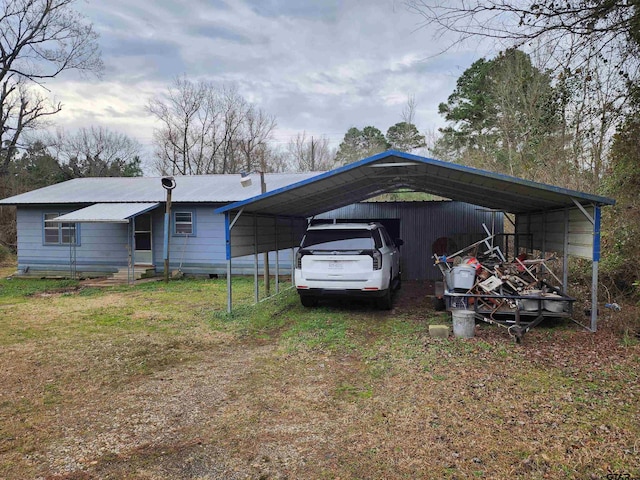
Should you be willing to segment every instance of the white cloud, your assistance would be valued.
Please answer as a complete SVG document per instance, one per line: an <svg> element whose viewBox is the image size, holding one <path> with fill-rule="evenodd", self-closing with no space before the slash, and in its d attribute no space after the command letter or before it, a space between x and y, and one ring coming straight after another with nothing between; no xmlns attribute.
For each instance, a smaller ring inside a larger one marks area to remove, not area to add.
<svg viewBox="0 0 640 480"><path fill-rule="evenodd" d="M415 29L420 18L408 12L400 2L392 0L301 1L297 0L162 0L112 0L105 2L95 0L81 7L102 35L100 41L107 70L102 80L81 79L73 75L65 75L47 84L65 108L55 119L57 124L70 128L99 124L125 132L149 147L154 124L144 108L151 97L164 91L176 76L184 74L192 78L223 82L235 82L244 96L278 118L276 137L281 142L303 130L312 135L327 135L336 147L349 127L373 125L384 131L399 120L408 95L414 95L418 105L416 123L420 129L434 129L443 124L436 107L451 93L458 77L480 54L473 50L450 52L446 56L434 57L446 44L433 39L431 32Z"/></svg>

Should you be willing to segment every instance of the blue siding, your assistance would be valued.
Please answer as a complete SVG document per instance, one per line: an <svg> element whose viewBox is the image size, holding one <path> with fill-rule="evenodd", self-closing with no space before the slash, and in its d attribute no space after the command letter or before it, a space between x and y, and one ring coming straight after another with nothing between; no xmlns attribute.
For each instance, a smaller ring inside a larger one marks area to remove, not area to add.
<svg viewBox="0 0 640 480"><path fill-rule="evenodd" d="M30 208L18 207L17 212L18 252L18 268L23 271L27 266L31 270L55 270L64 272L69 270L70 245L43 245L43 217L45 213L52 213L74 211L82 206L65 207L65 208ZM106 272L115 271L119 267L126 266L128 261L127 238L127 225L121 224L82 224L80 228L80 244L76 246L76 262L78 271Z"/></svg>
<svg viewBox="0 0 640 480"><path fill-rule="evenodd" d="M224 230L224 214L213 214L213 207L197 205L181 205L178 210L194 212L195 234L188 237L172 235L170 241L170 270L181 269L184 273L226 275L226 262ZM24 271L27 267L32 274L39 271L58 272L63 275L70 271L70 245L43 245L43 214L54 213L77 210L84 205L51 208L19 207L17 211L18 251L18 269ZM99 273L111 273L128 266L128 228L127 224L107 223L83 223L80 228L80 245L76 246L76 269L80 275L84 272ZM160 207L151 212L152 218L152 240L153 258L157 272L163 272L164 220L164 208ZM233 273L252 273L254 266L253 256L232 259ZM280 270L283 275L290 273L290 249L279 252ZM270 252L270 261L275 274L275 252ZM262 255L258 255L259 265L262 266Z"/></svg>
<svg viewBox="0 0 640 480"><path fill-rule="evenodd" d="M192 211L195 217L194 235L172 235L170 241L170 269L175 270L179 269L186 273L201 274L226 274L226 260L225 219L224 214L216 214L213 207L194 204L182 204L171 211L173 216L173 211ZM160 208L153 212L153 253L157 271L161 272L165 269L162 261L164 244L164 210ZM234 258L232 262L233 274L252 273L254 266L254 257L250 255L245 257ZM282 275L290 273L291 263L291 249L279 252L280 271ZM272 267L271 274L275 273L275 252L270 252L269 262ZM262 255L258 255L258 261L260 269L262 265ZM174 231L173 224L170 231Z"/></svg>
<svg viewBox="0 0 640 480"><path fill-rule="evenodd" d="M433 264L432 243L440 237L449 237L461 248L483 237L482 222L491 224L491 213L472 205L448 201L444 202L421 202L359 203L320 215L315 218L360 219L365 220L400 219L400 236L405 242L401 249L404 275L406 279L440 279L440 274ZM174 211L193 211L195 223L195 234L188 236L170 235L170 270L181 269L184 273L226 275L225 214L214 213L214 207L198 204L180 204ZM63 273L69 270L70 249L68 245L43 246L42 229L43 214L49 212L72 211L83 205L73 207L29 208L19 207L17 213L19 269L59 271ZM128 265L128 225L87 223L81 225L81 243L76 249L77 272L113 272ZM152 238L153 260L159 273L163 271L164 225L164 206L152 210ZM253 273L254 255L232 259L233 273ZM289 275L291 267L291 249L280 250L279 258L281 275ZM271 272L275 272L275 252L270 252ZM497 215L496 229L502 232L502 215ZM258 255L258 265L262 267L262 255Z"/></svg>
<svg viewBox="0 0 640 480"><path fill-rule="evenodd" d="M182 264L182 270L186 272L201 273L222 273L226 272L225 254L224 223L224 214L214 214L212 207L189 204L182 204L172 210L172 223L170 232L174 231L173 219L175 211L188 211L193 212L194 224L194 234L186 236L172 234L170 240L170 269L178 269ZM162 262L164 243L164 210L160 208L154 211L153 218L153 251L157 270L162 272L163 266ZM218 270L224 266L225 270ZM214 272L211 267L216 267Z"/></svg>

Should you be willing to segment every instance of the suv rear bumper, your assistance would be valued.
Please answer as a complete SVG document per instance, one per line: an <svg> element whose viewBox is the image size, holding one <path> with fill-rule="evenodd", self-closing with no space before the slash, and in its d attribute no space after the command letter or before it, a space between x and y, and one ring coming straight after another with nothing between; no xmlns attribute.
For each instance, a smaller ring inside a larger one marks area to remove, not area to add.
<svg viewBox="0 0 640 480"><path fill-rule="evenodd" d="M335 289L313 288L306 289L297 289L297 291L300 296L316 297L318 298L323 297L349 297L372 298L382 297L388 292L385 290L370 290L348 289Z"/></svg>
<svg viewBox="0 0 640 480"><path fill-rule="evenodd" d="M340 292L362 292L366 294L374 292L382 291L389 287L388 274L386 279L382 269L378 270L372 270L368 272L360 272L355 275L348 272L344 275L331 275L320 272L304 272L299 269L295 269L294 280L296 288L301 291L311 291L311 290L333 294L340 295Z"/></svg>

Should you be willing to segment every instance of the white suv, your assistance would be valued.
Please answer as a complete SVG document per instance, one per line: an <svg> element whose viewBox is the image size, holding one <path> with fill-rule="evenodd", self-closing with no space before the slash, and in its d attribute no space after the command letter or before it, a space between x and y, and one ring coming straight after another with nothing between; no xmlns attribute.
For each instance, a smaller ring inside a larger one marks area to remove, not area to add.
<svg viewBox="0 0 640 480"><path fill-rule="evenodd" d="M390 309L392 305L392 291L400 287L401 277L399 247L403 243L400 239L393 241L383 226L378 223L339 223L311 225L307 230L296 256L295 283L302 304L307 307L316 306L320 297L336 295L369 297L375 298L379 307L383 309Z"/></svg>

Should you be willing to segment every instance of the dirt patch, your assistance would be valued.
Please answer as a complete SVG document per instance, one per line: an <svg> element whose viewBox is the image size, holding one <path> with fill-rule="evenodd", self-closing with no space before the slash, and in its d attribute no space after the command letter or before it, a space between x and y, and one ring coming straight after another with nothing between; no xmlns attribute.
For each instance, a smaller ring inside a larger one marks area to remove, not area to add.
<svg viewBox="0 0 640 480"><path fill-rule="evenodd" d="M0 477L10 479L212 479L381 478L601 478L609 472L640 474L639 346L622 335L627 327L619 313L608 312L595 336L567 323L537 327L517 346L503 329L481 324L472 340L429 338L428 323L449 321L432 311L423 284L405 282L390 311L382 312L366 302L334 303L307 310L295 298L271 308L267 302L236 317L209 317L192 291L150 302L148 291L103 292L87 297L36 299L20 308L6 309L4 346L0 350ZM629 306L622 313L634 315Z"/></svg>
<svg viewBox="0 0 640 480"><path fill-rule="evenodd" d="M46 292L37 292L29 296L36 298L47 298L58 297L64 295L77 294L81 290L80 287L67 287L63 288L47 290Z"/></svg>
<svg viewBox="0 0 640 480"><path fill-rule="evenodd" d="M75 408L61 409L56 420L58 427L64 431L64 439L55 443L46 452L35 454L31 458L38 470L51 472L54 477L80 472L92 472L101 478L107 474L113 475L135 462L135 458L148 457L151 464L163 464L163 456L182 455L189 449L202 450L203 440L198 434L211 425L222 415L236 384L242 381L249 374L257 359L268 353L273 347L253 347L241 351L237 349L219 348L210 351L202 361L167 369L159 373L138 378L107 393L96 388L93 396L87 397L84 404ZM150 472L158 465L144 467Z"/></svg>

